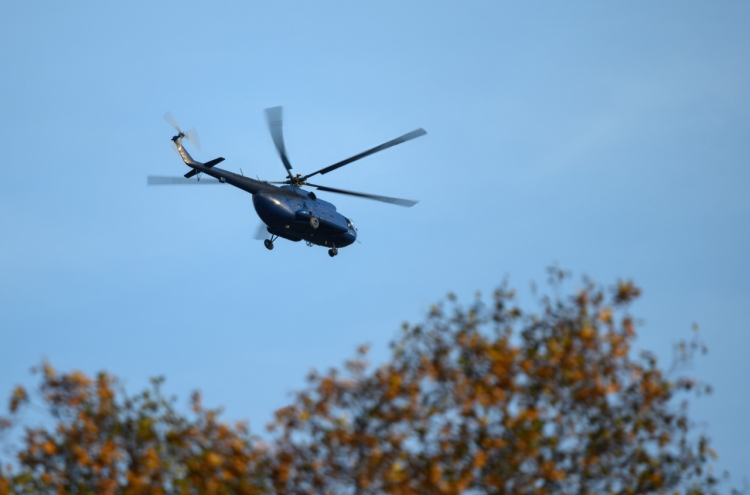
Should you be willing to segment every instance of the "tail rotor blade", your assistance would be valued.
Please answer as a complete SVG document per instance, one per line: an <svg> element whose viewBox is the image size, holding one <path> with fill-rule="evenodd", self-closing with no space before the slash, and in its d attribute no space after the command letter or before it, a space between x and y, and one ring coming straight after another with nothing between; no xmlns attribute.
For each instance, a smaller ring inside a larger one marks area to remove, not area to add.
<svg viewBox="0 0 750 495"><path fill-rule="evenodd" d="M282 106L269 108L265 110L267 122L273 141L282 162L287 171L288 177L292 177L291 171L292 167L289 161L285 147L283 135L283 115Z"/></svg>
<svg viewBox="0 0 750 495"><path fill-rule="evenodd" d="M168 123L179 133L181 132L178 125L176 121L172 115L171 112L167 111L164 116L164 120Z"/></svg>
<svg viewBox="0 0 750 495"><path fill-rule="evenodd" d="M188 139L195 146L198 151L200 151L200 140L197 132L195 128L191 128L191 129L187 131L184 133L187 140Z"/></svg>
<svg viewBox="0 0 750 495"><path fill-rule="evenodd" d="M168 123L177 131L178 135L181 134L197 148L200 152L200 140L197 131L193 128L183 133L180 128L176 121L172 115L171 112L167 111L164 116L164 120Z"/></svg>

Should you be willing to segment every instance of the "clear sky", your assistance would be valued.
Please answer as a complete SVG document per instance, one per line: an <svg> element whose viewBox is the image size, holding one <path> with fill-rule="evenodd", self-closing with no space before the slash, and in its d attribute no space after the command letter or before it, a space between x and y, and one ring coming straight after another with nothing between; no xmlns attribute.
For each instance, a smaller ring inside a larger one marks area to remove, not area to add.
<svg viewBox="0 0 750 495"><path fill-rule="evenodd" d="M168 391L186 399L193 387L204 391L207 406L225 405L228 419L248 419L257 432L303 383L307 371L338 365L361 343L370 343L378 360L404 320L418 322L429 306L451 290L468 301L477 289L488 293L506 277L523 292L553 263L607 283L633 277L645 293L633 311L643 319L638 346L656 351L667 366L672 345L698 323L711 352L691 371L714 385L715 393L694 403L694 416L715 440L720 469L729 469L737 483L750 469L750 298L750 91L750 4L746 2L342 2L4 2L0 8L0 147L4 172L0 192L0 395L7 396L14 384L32 382L27 370L46 356L58 369L108 370L126 379L131 391L143 387L148 376L166 375ZM252 237L258 221L249 195L229 186L146 188L146 175L179 175L188 170L168 146L173 132L161 117L169 109L185 128L198 127L203 145L198 160L226 157L223 168L274 181L285 176L262 117L264 108L284 105L286 146L296 172L310 172L422 126L429 134L338 170L318 181L329 186L422 200L413 209L321 193L359 226L359 241L331 260L325 250L279 240L271 253Z"/></svg>

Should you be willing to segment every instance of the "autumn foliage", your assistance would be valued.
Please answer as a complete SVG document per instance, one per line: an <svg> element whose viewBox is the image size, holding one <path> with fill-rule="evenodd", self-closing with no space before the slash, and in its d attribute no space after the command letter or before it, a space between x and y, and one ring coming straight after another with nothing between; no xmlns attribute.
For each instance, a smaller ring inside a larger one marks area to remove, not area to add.
<svg viewBox="0 0 750 495"><path fill-rule="evenodd" d="M0 474L0 493L93 493L396 494L689 493L714 493L717 481L710 471L711 452L706 438L695 432L680 394L705 391L694 380L666 373L654 356L634 351L635 323L627 308L640 291L631 283L622 282L609 291L586 281L573 296L538 296L539 311L527 313L518 306L514 292L503 285L487 303L478 297L468 308L457 303L454 297L432 309L422 325L405 325L402 334L392 344L391 358L377 368L367 365L365 347L343 369L310 376L308 388L298 393L290 406L278 410L263 443L252 437L242 424L230 425L219 420L217 411L204 409L195 395L190 413L181 413L160 393L160 381L134 398L126 395L111 376L103 373L93 380L77 372L59 375L48 365L42 366L39 399L54 420L27 430L13 462ZM10 428L31 399L21 387L13 393L4 427ZM687 361L700 345L694 342L678 347L677 364ZM552 271L553 293L558 292L562 273Z"/></svg>
<svg viewBox="0 0 750 495"><path fill-rule="evenodd" d="M26 428L24 447L17 455L18 468L10 468L0 480L0 494L12 493L145 494L168 493L259 493L255 484L259 478L252 471L260 455L243 424L231 426L218 421L217 411L203 409L197 394L192 399L193 416L189 419L174 410L172 403L164 398L160 391L161 380L153 380L153 387L134 397L128 397L116 388L116 383L111 376L101 372L94 381L79 372L59 375L46 363L41 367L42 377L40 395L54 421L54 427ZM10 408L12 413L29 400L26 392L18 387L11 398Z"/></svg>

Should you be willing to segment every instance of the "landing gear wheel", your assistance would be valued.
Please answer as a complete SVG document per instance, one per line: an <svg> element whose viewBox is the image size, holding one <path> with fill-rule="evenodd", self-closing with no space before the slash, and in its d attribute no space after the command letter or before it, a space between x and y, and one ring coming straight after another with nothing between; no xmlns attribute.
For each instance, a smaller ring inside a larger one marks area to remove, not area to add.
<svg viewBox="0 0 750 495"><path fill-rule="evenodd" d="M274 246L273 242L271 240L267 239L263 241L265 246L268 250L273 250Z"/></svg>
<svg viewBox="0 0 750 495"><path fill-rule="evenodd" d="M328 252L329 256L332 257L336 256L338 253L337 247L336 249L335 247L328 250Z"/></svg>
<svg viewBox="0 0 750 495"><path fill-rule="evenodd" d="M310 224L313 229L317 229L319 227L320 223L319 219L315 217L311 217L310 220Z"/></svg>

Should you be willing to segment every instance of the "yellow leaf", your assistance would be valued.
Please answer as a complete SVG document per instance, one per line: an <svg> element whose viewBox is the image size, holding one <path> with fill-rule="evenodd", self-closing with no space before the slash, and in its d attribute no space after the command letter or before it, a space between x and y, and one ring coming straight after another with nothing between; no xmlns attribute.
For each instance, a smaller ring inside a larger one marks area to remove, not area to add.
<svg viewBox="0 0 750 495"><path fill-rule="evenodd" d="M56 447L54 443L50 441L46 441L42 446L42 448L47 455L54 455L56 452Z"/></svg>
<svg viewBox="0 0 750 495"><path fill-rule="evenodd" d="M9 408L11 413L13 413L17 410L20 405L28 400L28 396L24 388L18 385L14 390L10 402Z"/></svg>
<svg viewBox="0 0 750 495"><path fill-rule="evenodd" d="M476 455L474 461L474 466L478 468L479 468L483 467L486 463L487 457L487 453L484 451L479 451Z"/></svg>
<svg viewBox="0 0 750 495"><path fill-rule="evenodd" d="M220 456L213 452L209 452L206 457L206 460L208 464L212 467L217 467L221 465L222 464L222 460Z"/></svg>
<svg viewBox="0 0 750 495"><path fill-rule="evenodd" d="M612 320L612 309L608 307L604 307L599 314L599 319L604 323L610 323Z"/></svg>

